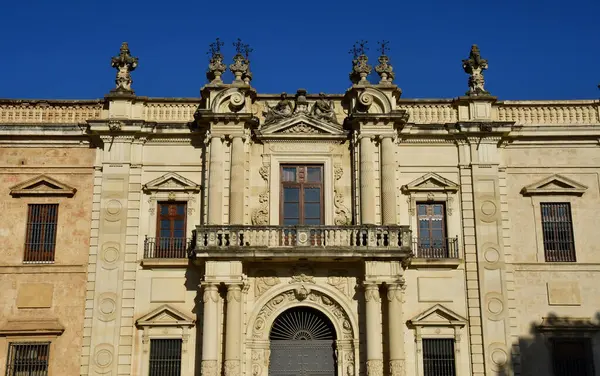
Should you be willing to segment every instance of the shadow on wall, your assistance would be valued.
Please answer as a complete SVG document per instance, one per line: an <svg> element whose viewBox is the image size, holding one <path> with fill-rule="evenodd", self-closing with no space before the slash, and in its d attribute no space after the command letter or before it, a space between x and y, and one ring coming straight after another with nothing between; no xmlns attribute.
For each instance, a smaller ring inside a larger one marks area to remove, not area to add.
<svg viewBox="0 0 600 376"><path fill-rule="evenodd" d="M497 371L496 375L501 376L517 375L528 376L546 375L551 376L594 376L596 371L600 371L600 312L597 312L594 318L577 318L550 313L540 321L530 323L530 334L519 337L518 341L512 344L511 359L510 365L506 365Z"/></svg>

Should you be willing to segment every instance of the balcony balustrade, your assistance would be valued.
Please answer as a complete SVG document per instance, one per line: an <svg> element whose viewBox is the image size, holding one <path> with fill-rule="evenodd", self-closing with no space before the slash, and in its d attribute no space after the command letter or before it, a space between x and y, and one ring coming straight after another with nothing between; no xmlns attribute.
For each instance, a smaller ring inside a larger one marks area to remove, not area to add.
<svg viewBox="0 0 600 376"><path fill-rule="evenodd" d="M192 248L193 238L178 238L168 237L154 238L146 237L144 241L144 259L177 259L188 258L189 252Z"/></svg>
<svg viewBox="0 0 600 376"><path fill-rule="evenodd" d="M413 248L416 258L431 259L459 259L458 237L452 238L441 238L437 239L427 238L417 238L413 239Z"/></svg>

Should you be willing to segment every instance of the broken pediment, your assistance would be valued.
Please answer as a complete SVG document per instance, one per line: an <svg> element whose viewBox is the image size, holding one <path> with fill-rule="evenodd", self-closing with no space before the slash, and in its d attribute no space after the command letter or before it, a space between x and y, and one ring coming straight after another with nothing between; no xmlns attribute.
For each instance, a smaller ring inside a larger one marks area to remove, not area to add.
<svg viewBox="0 0 600 376"><path fill-rule="evenodd" d="M451 326L462 326L466 325L467 321L466 319L440 304L437 304L409 320L409 324L413 326L442 326L446 327Z"/></svg>
<svg viewBox="0 0 600 376"><path fill-rule="evenodd" d="M165 304L147 314L136 321L136 325L139 327L150 326L188 326L190 327L194 325L194 320L180 311L170 306Z"/></svg>
<svg viewBox="0 0 600 376"><path fill-rule="evenodd" d="M33 195L37 196L44 195L63 196L72 197L77 191L75 188L61 182L46 175L41 175L14 186L10 188L10 194L14 197Z"/></svg>
<svg viewBox="0 0 600 376"><path fill-rule="evenodd" d="M166 174L143 185L143 189L145 192L164 191L175 192L179 191L188 192L200 192L200 186L192 181L174 172L170 172Z"/></svg>
<svg viewBox="0 0 600 376"><path fill-rule="evenodd" d="M540 181L524 187L521 191L522 194L527 196L532 195L574 195L581 196L586 191L588 187L573 180L557 174L555 174Z"/></svg>
<svg viewBox="0 0 600 376"><path fill-rule="evenodd" d="M289 139L302 139L343 140L347 139L347 132L338 125L312 117L304 113L300 113L273 123L260 127L256 132L257 138L262 139L284 140Z"/></svg>
<svg viewBox="0 0 600 376"><path fill-rule="evenodd" d="M429 173L401 187L402 192L407 194L413 192L457 192L459 188L458 184L455 183L434 173Z"/></svg>

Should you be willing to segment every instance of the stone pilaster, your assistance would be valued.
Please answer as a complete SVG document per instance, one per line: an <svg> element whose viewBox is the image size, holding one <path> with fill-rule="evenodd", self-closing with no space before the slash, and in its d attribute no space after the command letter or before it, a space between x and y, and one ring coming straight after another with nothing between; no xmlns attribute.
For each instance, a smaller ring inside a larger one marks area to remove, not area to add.
<svg viewBox="0 0 600 376"><path fill-rule="evenodd" d="M399 283L397 284L389 284L387 292L388 304L388 333L389 355L389 376L405 376L405 360L404 337L405 326L403 323L403 297L404 285Z"/></svg>
<svg viewBox="0 0 600 376"><path fill-rule="evenodd" d="M203 287L204 288L203 299L203 324L202 347L201 376L217 376L217 367L219 347L218 344L218 308L219 296L217 284L211 283L205 283Z"/></svg>
<svg viewBox="0 0 600 376"><path fill-rule="evenodd" d="M383 376L383 355L382 336L381 313L381 302L378 283L365 283L366 320L367 342L367 376Z"/></svg>
<svg viewBox="0 0 600 376"><path fill-rule="evenodd" d="M393 225L397 223L396 213L397 209L396 196L396 178L395 174L396 170L395 146L393 142L392 135L385 135L381 142L381 149L382 153L381 158L381 189L382 199L381 203L382 217L382 223L385 225Z"/></svg>
<svg viewBox="0 0 600 376"><path fill-rule="evenodd" d="M370 137L362 137L360 140L360 204L361 224L375 224L375 183L373 155L374 155L374 146Z"/></svg>
<svg viewBox="0 0 600 376"><path fill-rule="evenodd" d="M245 160L244 155L244 144L242 136L234 136L232 140L231 153L230 185L229 208L229 224L243 224L244 218L244 191L245 183L244 179L245 169L244 164Z"/></svg>
<svg viewBox="0 0 600 376"><path fill-rule="evenodd" d="M210 141L210 151L208 197L208 221L209 225L222 224L223 218L223 160L224 156L223 147L223 141L221 136L213 136Z"/></svg>
<svg viewBox="0 0 600 376"><path fill-rule="evenodd" d="M226 332L225 349L224 376L239 376L241 373L241 354L242 328L241 324L242 308L242 296L241 285L237 284L229 284L227 288Z"/></svg>

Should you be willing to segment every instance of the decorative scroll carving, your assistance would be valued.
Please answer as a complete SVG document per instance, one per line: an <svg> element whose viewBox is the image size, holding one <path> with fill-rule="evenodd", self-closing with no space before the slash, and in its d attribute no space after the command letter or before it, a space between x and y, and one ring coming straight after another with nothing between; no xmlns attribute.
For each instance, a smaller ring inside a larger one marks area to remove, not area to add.
<svg viewBox="0 0 600 376"><path fill-rule="evenodd" d="M477 45L472 45L469 58L462 61L464 71L470 76L468 81L469 89L465 94L469 96L481 96L490 95L490 93L484 89L484 82L483 71L488 69L488 63L486 59L481 58L479 49Z"/></svg>
<svg viewBox="0 0 600 376"><path fill-rule="evenodd" d="M215 42L210 44L210 49L211 57L208 69L206 75L209 81L213 84L218 84L223 82L221 76L225 72L227 68L223 61L223 56L221 53L221 47L225 44L217 38Z"/></svg>
<svg viewBox="0 0 600 376"><path fill-rule="evenodd" d="M372 360L367 360L366 364L367 366L367 376L383 376L383 361L380 359L370 359Z"/></svg>
<svg viewBox="0 0 600 376"><path fill-rule="evenodd" d="M307 300L317 305L336 319L341 323L342 333L338 333L340 339L354 339L353 329L348 316L342 307L333 299L319 291L311 290L300 300L295 289L284 292L274 297L261 308L253 326L253 337L257 339L269 337L266 332L268 319L273 315L284 310L290 306L297 304L298 301Z"/></svg>
<svg viewBox="0 0 600 376"><path fill-rule="evenodd" d="M217 360L202 360L201 365L201 376L217 376Z"/></svg>
<svg viewBox="0 0 600 376"><path fill-rule="evenodd" d="M276 276L275 271L271 270L265 270L263 271L259 271L258 275L255 281L255 297L259 297L265 292L272 287L280 283L280 279Z"/></svg>
<svg viewBox="0 0 600 376"><path fill-rule="evenodd" d="M327 280L327 283L335 288L344 294L349 296L348 287L348 278L344 275L348 272L345 270L332 270L329 272L329 276Z"/></svg>
<svg viewBox="0 0 600 376"><path fill-rule="evenodd" d="M340 226L347 225L351 224L350 213L348 208L344 204L344 195L336 189L334 189L334 201L335 213L334 224Z"/></svg>
<svg viewBox="0 0 600 376"><path fill-rule="evenodd" d="M354 355L352 351L351 350L346 352L344 360L345 360L345 375L348 376L354 376L355 374Z"/></svg>
<svg viewBox="0 0 600 376"><path fill-rule="evenodd" d="M254 209L252 213L251 219L253 225L269 225L269 183L270 165L264 165L259 168L259 173L261 177L266 183L266 188L264 192L259 195L259 204L258 208Z"/></svg>
<svg viewBox="0 0 600 376"><path fill-rule="evenodd" d="M281 132L282 133L309 134L313 134L324 133L322 132L321 132L317 129L313 127L307 125L303 123L301 123L297 125L286 129Z"/></svg>
<svg viewBox="0 0 600 376"><path fill-rule="evenodd" d="M133 81L130 73L135 70L138 65L138 57L132 57L127 42L123 42L121 46L119 55L115 56L111 59L111 66L117 70L116 81L115 79L116 87L113 92L133 94L134 92L131 88Z"/></svg>

